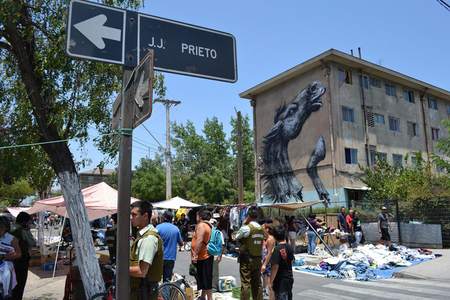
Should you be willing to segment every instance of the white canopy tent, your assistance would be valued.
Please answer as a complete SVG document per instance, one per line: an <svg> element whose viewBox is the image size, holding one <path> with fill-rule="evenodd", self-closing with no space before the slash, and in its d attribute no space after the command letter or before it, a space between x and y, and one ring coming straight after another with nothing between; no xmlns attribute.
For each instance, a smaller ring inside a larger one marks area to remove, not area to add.
<svg viewBox="0 0 450 300"><path fill-rule="evenodd" d="M91 221L100 218L116 213L117 211L118 191L106 184L105 182L101 182L101 183L82 189L82 193L87 211L89 220ZM57 214L61 216L67 216L66 212L66 208L63 195L36 201L33 205L27 212L31 214L37 213L43 211L49 211ZM132 197L130 203L130 204L139 200Z"/></svg>
<svg viewBox="0 0 450 300"><path fill-rule="evenodd" d="M192 208L202 206L177 196L168 200L153 203L153 207L157 208L168 209L190 208Z"/></svg>

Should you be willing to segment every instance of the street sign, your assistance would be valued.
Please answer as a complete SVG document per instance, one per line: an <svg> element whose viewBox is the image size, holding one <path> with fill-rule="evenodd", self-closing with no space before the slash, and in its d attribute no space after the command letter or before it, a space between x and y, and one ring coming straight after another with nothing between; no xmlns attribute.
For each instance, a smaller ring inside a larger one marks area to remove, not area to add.
<svg viewBox="0 0 450 300"><path fill-rule="evenodd" d="M155 69L157 70L200 77L224 81L233 82L237 81L237 75L235 45L235 38L230 34L193 25L148 15L139 14L138 19L138 57L144 55L150 49L155 50Z"/></svg>
<svg viewBox="0 0 450 300"><path fill-rule="evenodd" d="M132 102L133 106L133 128L135 128L149 118L152 112L153 92L153 79L154 75L153 68L153 51L149 51L141 62L133 71L125 87L126 104ZM113 130L120 128L121 122L121 110L122 98L121 94L118 94L113 105L113 116L111 125ZM131 102L127 100L131 98Z"/></svg>
<svg viewBox="0 0 450 300"><path fill-rule="evenodd" d="M167 19L120 9L80 0L72 0L69 7L66 51L70 56L124 65L134 67L146 54L150 49L154 49L154 68L157 70L229 82L237 82L236 44L234 36L228 33Z"/></svg>
<svg viewBox="0 0 450 300"><path fill-rule="evenodd" d="M133 128L135 128L150 117L152 111L153 93L153 76L154 78L153 64L154 58L153 51L149 51L138 66L134 70L129 82L126 86L126 97L131 97L134 105L134 113Z"/></svg>
<svg viewBox="0 0 450 300"><path fill-rule="evenodd" d="M71 56L93 60L118 64L124 64L125 58L125 39L126 17L126 11L124 10L88 2L76 0L71 0L69 7L67 30L66 52Z"/></svg>

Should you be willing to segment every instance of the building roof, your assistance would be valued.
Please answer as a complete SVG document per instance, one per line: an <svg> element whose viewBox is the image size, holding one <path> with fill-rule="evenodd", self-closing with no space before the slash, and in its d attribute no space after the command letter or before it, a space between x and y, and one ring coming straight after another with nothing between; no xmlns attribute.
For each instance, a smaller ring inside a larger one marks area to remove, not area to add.
<svg viewBox="0 0 450 300"><path fill-rule="evenodd" d="M334 49L330 49L308 60L261 83L239 94L240 98L252 99L258 95L280 84L320 66L324 63L329 62L334 62L357 69L361 69L363 73L379 77L383 79L391 81L413 89L420 90L439 98L450 100L450 92L422 81L416 79L398 72L345 53Z"/></svg>

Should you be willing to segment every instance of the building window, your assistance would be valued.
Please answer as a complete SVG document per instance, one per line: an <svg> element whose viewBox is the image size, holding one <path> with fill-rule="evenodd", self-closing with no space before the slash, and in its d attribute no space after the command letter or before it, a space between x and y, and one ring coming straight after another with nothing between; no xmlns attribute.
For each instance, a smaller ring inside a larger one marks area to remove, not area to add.
<svg viewBox="0 0 450 300"><path fill-rule="evenodd" d="M357 164L357 149L349 148L345 148L345 160L346 164Z"/></svg>
<svg viewBox="0 0 450 300"><path fill-rule="evenodd" d="M403 158L402 155L396 154L392 154L393 164L394 167L401 167L402 165Z"/></svg>
<svg viewBox="0 0 450 300"><path fill-rule="evenodd" d="M435 141L439 139L439 128L434 128L433 126L431 129L432 140L434 140Z"/></svg>
<svg viewBox="0 0 450 300"><path fill-rule="evenodd" d="M374 113L374 123L378 125L383 125L385 124L385 120L384 115L380 114Z"/></svg>
<svg viewBox="0 0 450 300"><path fill-rule="evenodd" d="M389 83L385 83L385 89L386 95L390 96L394 96L395 98L396 94L396 89L395 85Z"/></svg>
<svg viewBox="0 0 450 300"><path fill-rule="evenodd" d="M381 88L381 80L377 78L373 77L370 77L370 84L371 86Z"/></svg>
<svg viewBox="0 0 450 300"><path fill-rule="evenodd" d="M407 132L408 136L412 137L417 136L418 136L417 123L411 122L408 121L407 124Z"/></svg>
<svg viewBox="0 0 450 300"><path fill-rule="evenodd" d="M447 114L449 118L450 116L450 105L447 105Z"/></svg>
<svg viewBox="0 0 450 300"><path fill-rule="evenodd" d="M389 116L389 128L391 131L395 131L400 132L400 119L393 117Z"/></svg>
<svg viewBox="0 0 450 300"><path fill-rule="evenodd" d="M431 96L428 96L428 105L429 109L432 109L437 110L438 108L437 103L437 99Z"/></svg>
<svg viewBox="0 0 450 300"><path fill-rule="evenodd" d="M405 100L411 103L415 103L414 94L415 93L411 90L405 90L407 89L403 90L403 92Z"/></svg>
<svg viewBox="0 0 450 300"><path fill-rule="evenodd" d="M354 122L354 110L351 108L344 106L342 106L343 120L349 122Z"/></svg>
<svg viewBox="0 0 450 300"><path fill-rule="evenodd" d="M369 87L369 80L368 76L365 75L359 76L360 82L360 84L363 88L368 89Z"/></svg>
<svg viewBox="0 0 450 300"><path fill-rule="evenodd" d="M376 161L387 161L387 153L381 152L376 152Z"/></svg>
<svg viewBox="0 0 450 300"><path fill-rule="evenodd" d="M340 83L343 83L352 84L352 75L350 70L344 69L339 68L338 71L338 78Z"/></svg>
<svg viewBox="0 0 450 300"><path fill-rule="evenodd" d="M411 156L411 162L414 167L417 167L418 165L418 159L416 154L414 152Z"/></svg>

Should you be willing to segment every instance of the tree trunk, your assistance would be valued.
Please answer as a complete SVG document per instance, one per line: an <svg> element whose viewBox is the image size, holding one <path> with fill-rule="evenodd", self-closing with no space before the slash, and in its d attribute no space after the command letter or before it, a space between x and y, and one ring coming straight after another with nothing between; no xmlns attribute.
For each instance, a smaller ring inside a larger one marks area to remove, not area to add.
<svg viewBox="0 0 450 300"><path fill-rule="evenodd" d="M63 192L67 211L71 223L71 227L77 260L87 299L97 294L104 292L105 288L99 265L95 255L95 251L90 230L90 226L80 187L79 180L71 152L66 143L57 142L41 145L48 155L53 169L57 175ZM56 141L61 140L60 131L56 124L52 121L53 107L54 102L51 94L45 92L43 85L43 73L38 70L36 60L36 46L34 38L34 29L31 25L33 20L23 1L23 6L18 15L22 23L18 25L18 19L13 18L2 20L4 28L4 38L10 43L10 50L17 60L18 68L30 102L42 142ZM23 30L24 24L28 27Z"/></svg>
<svg viewBox="0 0 450 300"><path fill-rule="evenodd" d="M79 268L87 299L89 299L96 294L104 292L105 288L98 261L96 257L86 209L80 187L78 173L64 171L57 173L64 197L68 216L70 219L71 228L76 254L77 264Z"/></svg>

